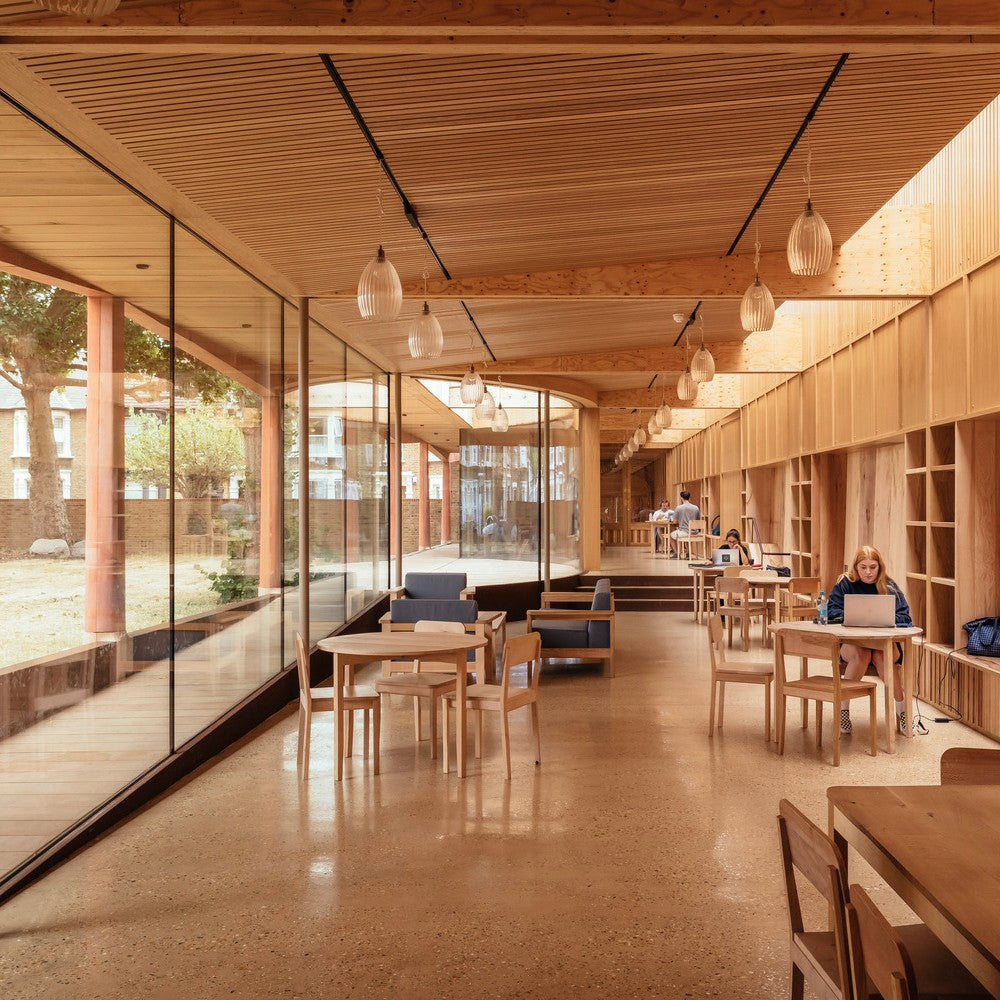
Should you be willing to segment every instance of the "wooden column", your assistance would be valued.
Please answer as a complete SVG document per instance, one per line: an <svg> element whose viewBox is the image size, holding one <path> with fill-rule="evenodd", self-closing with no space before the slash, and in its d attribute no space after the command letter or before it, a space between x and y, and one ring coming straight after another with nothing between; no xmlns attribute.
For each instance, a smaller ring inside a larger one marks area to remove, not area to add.
<svg viewBox="0 0 1000 1000"><path fill-rule="evenodd" d="M261 398L261 462L259 544L259 584L262 590L275 590L280 588L282 572L282 530L281 517L283 494L282 455L282 400L279 392Z"/></svg>
<svg viewBox="0 0 1000 1000"><path fill-rule="evenodd" d="M427 443L421 442L419 446L419 474L418 517L418 550L430 548L429 475L429 451Z"/></svg>
<svg viewBox="0 0 1000 1000"><path fill-rule="evenodd" d="M451 542L451 473L450 469L452 460L457 457L450 454L444 454L442 461L442 490L441 513L441 544L447 544Z"/></svg>
<svg viewBox="0 0 1000 1000"><path fill-rule="evenodd" d="M299 529L298 537L299 575L298 597L299 601L299 630L305 641L308 649L311 645L310 630L310 596L309 579L310 563L309 538L309 378L309 298L301 298L298 303L298 328L297 351L299 398L298 431L299 448L298 463L299 496L298 505Z"/></svg>
<svg viewBox="0 0 1000 1000"><path fill-rule="evenodd" d="M125 565L124 483L124 302L106 295L88 298L87 367L86 571L84 629L96 635L117 635L125 631L124 583Z"/></svg>
<svg viewBox="0 0 1000 1000"><path fill-rule="evenodd" d="M600 410L596 408L586 408L579 411L580 480L579 485L579 547L580 567L582 572L599 571L601 563L600 529L601 525L600 493Z"/></svg>

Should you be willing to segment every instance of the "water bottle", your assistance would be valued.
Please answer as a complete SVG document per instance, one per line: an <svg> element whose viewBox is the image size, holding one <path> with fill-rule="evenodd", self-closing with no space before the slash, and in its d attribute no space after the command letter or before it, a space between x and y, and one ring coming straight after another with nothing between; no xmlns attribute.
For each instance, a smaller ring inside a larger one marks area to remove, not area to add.
<svg viewBox="0 0 1000 1000"><path fill-rule="evenodd" d="M828 624L828 603L823 591L820 591L817 604L817 620L819 624L824 625Z"/></svg>

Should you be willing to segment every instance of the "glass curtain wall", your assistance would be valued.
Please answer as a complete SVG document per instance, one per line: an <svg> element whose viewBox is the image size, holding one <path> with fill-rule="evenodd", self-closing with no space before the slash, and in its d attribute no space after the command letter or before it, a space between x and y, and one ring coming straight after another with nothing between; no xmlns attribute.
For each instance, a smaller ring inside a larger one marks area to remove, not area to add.
<svg viewBox="0 0 1000 1000"><path fill-rule="evenodd" d="M386 584L386 385L384 375L317 325L311 331L316 371L303 379L297 369L298 311L151 204L12 107L0 101L6 210L0 264L0 606L6 639L0 651L0 888L29 863L34 856L293 662L299 576L297 501L299 446L310 447L309 501L315 529L309 543L318 585L313 590L313 637L328 634ZM317 387L307 442L297 440L298 385L310 381Z"/></svg>
<svg viewBox="0 0 1000 1000"><path fill-rule="evenodd" d="M553 577L580 571L580 531L579 516L580 464L579 409L557 397L550 397L549 412L549 518L551 570Z"/></svg>

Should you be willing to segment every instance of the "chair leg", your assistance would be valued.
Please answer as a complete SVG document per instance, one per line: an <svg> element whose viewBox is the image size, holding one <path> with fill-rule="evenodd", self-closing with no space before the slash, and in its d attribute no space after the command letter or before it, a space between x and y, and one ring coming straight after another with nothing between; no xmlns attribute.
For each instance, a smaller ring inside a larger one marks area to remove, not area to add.
<svg viewBox="0 0 1000 1000"><path fill-rule="evenodd" d="M776 727L777 750L779 755L783 755L784 751L785 737L785 720L787 705L787 698L783 693L776 698L776 711L777 717L775 721Z"/></svg>
<svg viewBox="0 0 1000 1000"><path fill-rule="evenodd" d="M345 750L344 754L345 758L353 756L353 732L354 728L353 719L353 711L347 708L344 712L346 729Z"/></svg>
<svg viewBox="0 0 1000 1000"><path fill-rule="evenodd" d="M420 699L418 696L414 696L414 733L415 741L419 743L422 739L422 725Z"/></svg>
<svg viewBox="0 0 1000 1000"><path fill-rule="evenodd" d="M437 742L438 728L437 724L438 706L439 699L432 694L429 699L429 722L430 728L431 760L437 759ZM419 707L419 698L415 697L415 702Z"/></svg>
<svg viewBox="0 0 1000 1000"><path fill-rule="evenodd" d="M372 710L373 734L373 741L374 745L373 749L374 765L373 771L376 776L380 773L380 732L381 726L380 721L381 713L380 702L376 702Z"/></svg>
<svg viewBox="0 0 1000 1000"><path fill-rule="evenodd" d="M536 744L536 758L535 762L536 766L540 765L540 728L538 710L538 703L536 701L531 703L533 733Z"/></svg>
<svg viewBox="0 0 1000 1000"><path fill-rule="evenodd" d="M708 734L710 738L714 736L716 711L716 695L717 681L713 676L711 683L710 708Z"/></svg>
<svg viewBox="0 0 1000 1000"><path fill-rule="evenodd" d="M744 613L742 620L742 647L744 652L749 652L749 647L750 620L748 614Z"/></svg>
<svg viewBox="0 0 1000 1000"><path fill-rule="evenodd" d="M365 708L363 711L363 759L367 759L369 754L369 709Z"/></svg>
<svg viewBox="0 0 1000 1000"><path fill-rule="evenodd" d="M875 692L873 691L870 696L870 716L871 738L871 754L873 757L877 755L877 738L876 727L877 709Z"/></svg>
<svg viewBox="0 0 1000 1000"><path fill-rule="evenodd" d="M300 707L299 714L299 722L297 764L302 777L308 778L311 722L310 714Z"/></svg>
<svg viewBox="0 0 1000 1000"><path fill-rule="evenodd" d="M726 686L724 681L719 681L718 724L718 728L721 730L724 724L724 714L725 694Z"/></svg>
<svg viewBox="0 0 1000 1000"><path fill-rule="evenodd" d="M506 777L508 781L511 779L510 737L509 732L509 713L501 708L502 736L506 767Z"/></svg>
<svg viewBox="0 0 1000 1000"><path fill-rule="evenodd" d="M822 749L823 727L823 701L816 701L816 708L817 749ZM839 724L834 728L839 733ZM839 720L839 715L835 715L835 721Z"/></svg>
<svg viewBox="0 0 1000 1000"><path fill-rule="evenodd" d="M832 703L833 711L833 766L839 766L840 762L840 751L841 735L839 722L842 705L841 701ZM822 703L818 702L818 708L821 708Z"/></svg>
<svg viewBox="0 0 1000 1000"><path fill-rule="evenodd" d="M765 682L765 741L769 744L771 737L771 683L768 678Z"/></svg>
<svg viewBox="0 0 1000 1000"><path fill-rule="evenodd" d="M793 964L791 971L791 977L790 1000L803 1000L804 996L804 975L801 969Z"/></svg>
<svg viewBox="0 0 1000 1000"><path fill-rule="evenodd" d="M482 756L483 734L483 712L477 709L473 709L474 717L475 739L475 757L480 760Z"/></svg>

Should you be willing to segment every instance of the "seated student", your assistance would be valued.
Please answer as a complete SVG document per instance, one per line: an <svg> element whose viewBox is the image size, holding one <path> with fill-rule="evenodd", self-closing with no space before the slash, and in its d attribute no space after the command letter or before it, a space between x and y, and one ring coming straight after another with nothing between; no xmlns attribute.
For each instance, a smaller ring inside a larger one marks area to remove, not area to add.
<svg viewBox="0 0 1000 1000"><path fill-rule="evenodd" d="M737 529L730 529L726 534L725 541L721 543L720 548L736 549L738 552L738 564L742 566L748 566L752 565L752 561L748 547L742 542L740 534Z"/></svg>
<svg viewBox="0 0 1000 1000"><path fill-rule="evenodd" d="M663 499L658 510L651 512L649 520L654 522L658 521L662 521L668 524L673 522L675 517L675 512L669 508L667 499ZM663 528L656 528L656 542L655 547L656 551L661 551L663 539L665 533Z"/></svg>
<svg viewBox="0 0 1000 1000"><path fill-rule="evenodd" d="M911 626L912 622L907 601L901 588L888 576L884 561L879 551L871 546L861 546L857 551L847 572L838 579L828 597L828 619L831 624L842 624L844 619L844 595L849 594L893 594L895 598L895 623L897 627ZM841 658L846 661L845 679L856 680L862 678L870 662L886 684L884 652L844 642L841 646ZM898 655L892 669L892 682L898 726L901 732L907 732L901 680L901 647L897 644ZM848 735L853 731L848 707L841 710L841 732Z"/></svg>
<svg viewBox="0 0 1000 1000"><path fill-rule="evenodd" d="M671 558L678 558L679 551L676 543L679 538L689 538L689 523L700 518L700 511L698 507L690 502L690 492L685 490L680 493L682 502L675 511L676 530L670 533L670 540Z"/></svg>

